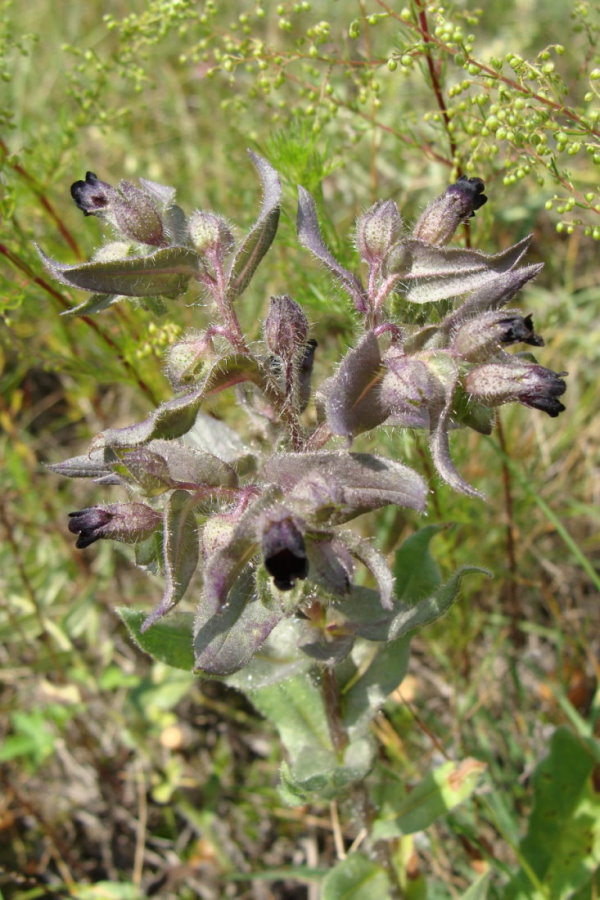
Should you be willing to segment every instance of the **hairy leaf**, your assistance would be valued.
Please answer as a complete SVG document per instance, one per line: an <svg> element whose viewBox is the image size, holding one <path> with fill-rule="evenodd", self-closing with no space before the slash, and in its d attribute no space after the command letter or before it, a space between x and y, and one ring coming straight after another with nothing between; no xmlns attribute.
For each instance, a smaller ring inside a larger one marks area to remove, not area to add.
<svg viewBox="0 0 600 900"><path fill-rule="evenodd" d="M263 188L263 198L260 213L252 228L240 245L233 258L228 276L227 297L229 301L233 301L244 291L274 239L278 226L280 211L281 189L279 176L276 170L261 156L249 151L249 155L258 172Z"/></svg>
<svg viewBox="0 0 600 900"><path fill-rule="evenodd" d="M260 475L265 482L277 484L288 497L290 503L300 510L311 522L338 525L366 512L391 504L423 510L426 502L427 487L423 479L413 470L394 461L370 454L336 452L290 453L273 455L266 463Z"/></svg>
<svg viewBox="0 0 600 900"><path fill-rule="evenodd" d="M199 557L199 534L194 512L194 499L185 491L176 490L172 493L165 507L163 518L163 568L165 580L165 586L162 600L146 619L141 627L142 632L146 630L175 606L183 597L195 572Z"/></svg>
<svg viewBox="0 0 600 900"><path fill-rule="evenodd" d="M327 383L326 409L327 423L334 434L342 435L350 439L357 434L375 427L383 422L389 412L379 402L379 386L384 373L378 342L372 331L367 331L358 344L346 354L337 372Z"/></svg>
<svg viewBox="0 0 600 900"><path fill-rule="evenodd" d="M194 667L194 660L192 643L193 639L193 621L194 617L192 613L175 613L162 621L156 623L148 630L141 629L147 615L142 611L125 607L118 607L117 612L125 624L134 642L154 659L176 668L192 671Z"/></svg>
<svg viewBox="0 0 600 900"><path fill-rule="evenodd" d="M134 447L145 443L152 439L179 437L187 432L193 426L201 404L207 396L244 381L251 381L258 385L263 385L263 375L256 362L248 356L232 355L221 360L214 365L199 388L161 404L142 422L120 428L108 429L96 437L95 446Z"/></svg>
<svg viewBox="0 0 600 900"><path fill-rule="evenodd" d="M252 567L246 565L233 581L230 589L226 591L227 602L223 603L219 594L210 588L204 591L199 605L194 627L194 651L195 669L202 673L215 676L231 675L246 666L284 615L280 609L268 608L257 599L254 588ZM206 582L214 582L214 572L206 571Z"/></svg>
<svg viewBox="0 0 600 900"><path fill-rule="evenodd" d="M58 281L69 286L97 293L138 297L155 296L175 297L184 292L191 277L196 274L198 267L198 256L194 250L186 247L176 247L162 248L144 257L128 257L121 260L96 261L72 265L64 264L50 258L38 247L38 251L45 266Z"/></svg>
<svg viewBox="0 0 600 900"><path fill-rule="evenodd" d="M478 251L438 247L415 240L407 240L403 246L404 256L402 278L403 291L407 300L417 303L427 303L452 298L483 287L494 281L498 273L509 271L518 263L525 253L531 240L530 236L497 254L488 255Z"/></svg>
<svg viewBox="0 0 600 900"><path fill-rule="evenodd" d="M353 300L358 310L364 313L367 309L367 298L366 293L359 279L337 261L324 242L319 228L315 204L311 194L299 185L298 193L297 232L300 243L321 261L337 279L345 290Z"/></svg>

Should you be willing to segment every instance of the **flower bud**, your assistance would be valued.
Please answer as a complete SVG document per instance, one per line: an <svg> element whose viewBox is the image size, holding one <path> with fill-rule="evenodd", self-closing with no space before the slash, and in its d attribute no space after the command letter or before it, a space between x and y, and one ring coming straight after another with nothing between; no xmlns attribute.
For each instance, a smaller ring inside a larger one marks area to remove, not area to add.
<svg viewBox="0 0 600 900"><path fill-rule="evenodd" d="M443 404L445 396L443 386L424 361L411 356L397 353L389 353L383 358L387 370L382 381L380 391L380 401L392 418L393 423L403 427L426 428L430 427L430 410L432 406L438 407Z"/></svg>
<svg viewBox="0 0 600 900"><path fill-rule="evenodd" d="M530 407L542 410L554 418L566 408L558 399L566 391L566 384L561 375L567 373L556 373L542 366L511 358L510 363L490 363L476 367L467 374L465 381L465 388L471 396L489 406L497 406L507 402L518 401Z"/></svg>
<svg viewBox="0 0 600 900"><path fill-rule="evenodd" d="M298 355L298 351L306 345L309 327L308 320L299 304L287 295L271 297L269 312L264 323L264 339L270 351L277 356L286 360L292 360Z"/></svg>
<svg viewBox="0 0 600 900"><path fill-rule="evenodd" d="M192 243L197 252L201 254L214 253L220 259L224 259L234 246L234 238L231 228L224 218L214 213L197 210L189 216L188 227Z"/></svg>
<svg viewBox="0 0 600 900"><path fill-rule="evenodd" d="M292 590L297 580L304 580L308 574L308 562L304 538L297 519L285 510L281 510L267 520L263 529L261 545L263 560L268 573L272 576L276 587L282 591Z"/></svg>
<svg viewBox="0 0 600 900"><path fill-rule="evenodd" d="M438 246L444 246L450 241L458 226L468 218L473 216L476 211L488 201L484 193L484 182L479 178L468 178L462 175L454 184L450 185L442 195L434 200L426 209L419 219L413 231L413 238Z"/></svg>
<svg viewBox="0 0 600 900"><path fill-rule="evenodd" d="M137 503L129 504L111 504L92 507L70 513L69 531L78 535L76 547L82 549L101 539L112 539L128 543L133 543L143 540L151 535L161 523L161 516L148 505Z"/></svg>
<svg viewBox="0 0 600 900"><path fill-rule="evenodd" d="M179 389L197 381L200 377L208 360L213 358L211 341L204 333L190 332L170 346L166 355L166 374L171 384L175 389Z"/></svg>
<svg viewBox="0 0 600 900"><path fill-rule="evenodd" d="M493 353L497 351L498 345L522 342L535 346L544 346L544 340L535 333L531 314L524 317L516 311L509 313L498 310L488 312L463 322L455 332L452 343L452 349L465 360L476 362L483 362Z"/></svg>
<svg viewBox="0 0 600 900"><path fill-rule="evenodd" d="M111 218L118 230L126 237L143 244L160 247L166 246L168 242L166 237L162 219L154 202L149 195L129 182L121 181L118 188L121 195L114 201Z"/></svg>
<svg viewBox="0 0 600 900"><path fill-rule="evenodd" d="M391 200L377 202L363 215L357 220L356 233L357 248L362 259L366 262L371 264L381 262L398 239L402 223L401 217L395 202Z"/></svg>

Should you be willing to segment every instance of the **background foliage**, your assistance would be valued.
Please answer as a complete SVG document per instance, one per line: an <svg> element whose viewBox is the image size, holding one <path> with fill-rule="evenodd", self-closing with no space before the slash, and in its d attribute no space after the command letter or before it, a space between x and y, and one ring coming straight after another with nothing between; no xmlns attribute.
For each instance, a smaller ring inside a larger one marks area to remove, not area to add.
<svg viewBox="0 0 600 900"><path fill-rule="evenodd" d="M597 275L599 124L598 14L592 4L514 2L436 6L347 0L259 6L181 0L71 5L58 17L48 4L27 7L4 0L2 37L2 300L0 422L3 465L0 501L2 783L0 885L6 897L291 897L342 896L328 870L353 844L351 807L286 808L275 790L279 760L276 737L235 691L150 662L131 644L114 612L115 601L149 606L147 580L132 567L126 552L105 545L82 555L67 534L65 512L91 502L88 488L46 474L42 465L81 452L91 433L139 418L169 393L160 365L164 348L202 313L178 301L163 318L134 305L114 307L92 320L59 317L81 299L46 280L32 241L62 260L89 257L100 235L68 199L68 186L88 168L110 181L139 175L176 186L183 206L219 210L238 223L250 223L257 193L244 148L254 147L284 174L286 198L279 238L240 314L248 327L259 319L269 293L290 292L311 315L322 368L347 345L352 325L345 303L294 238L294 185L321 193L328 241L351 268L356 262L348 236L357 213L382 196L395 198L409 222L459 171L483 177L490 200L469 234L472 245L491 252L534 231L533 260L547 264L523 301L547 341L543 364L569 373L566 411L557 422L515 407L502 412L502 430L490 438L460 433L452 441L459 470L489 496L488 505L462 499L439 483L430 499L431 520L450 524L432 544L442 571L475 562L493 571L495 580L469 579L453 612L414 641L409 674L374 726L381 764L401 786L417 784L446 761L475 757L488 765L483 787L425 831L401 832L392 847L408 897L525 896L533 883L540 897L595 897L591 878L561 880L536 853L544 769L560 758L581 782L576 804L558 814L565 824L597 815L587 762L598 720L598 558ZM417 526L417 520L391 511L363 522L382 550ZM418 437L388 436L385 451L427 471L428 456ZM377 877L366 857L351 853L350 883ZM371 897L388 889L372 882Z"/></svg>

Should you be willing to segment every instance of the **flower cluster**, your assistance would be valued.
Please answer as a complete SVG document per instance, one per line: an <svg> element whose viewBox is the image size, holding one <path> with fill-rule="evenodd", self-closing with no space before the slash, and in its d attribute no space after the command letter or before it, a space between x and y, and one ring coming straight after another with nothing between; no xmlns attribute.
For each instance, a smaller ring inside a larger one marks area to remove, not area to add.
<svg viewBox="0 0 600 900"><path fill-rule="evenodd" d="M528 314L504 307L542 266L520 264L529 244L528 238L495 255L446 247L458 227L486 202L482 179L462 177L429 205L409 234L394 201L379 201L357 220L355 245L368 273L364 282L335 258L322 238L312 196L299 188L298 229L299 242L320 260L351 299L364 325L334 373L315 389L312 380L316 343L301 305L287 295L272 297L262 328L262 345L247 343L234 307L274 239L279 219L280 189L278 174L263 158L250 154L263 185L263 202L253 227L237 244L227 220L211 211L197 211L188 218L174 203L174 190L148 181L111 187L90 173L72 186L72 195L84 214L101 216L117 231L118 241L109 243L94 261L69 267L43 256L48 269L64 283L93 292L94 310L126 296L179 296L194 280L213 307L212 325L182 336L168 351L167 369L175 394L140 423L100 433L88 453L50 467L61 474L125 488L147 501L95 506L72 514L69 529L78 535L78 548L104 537L134 543L137 564L165 577L164 596L142 626L148 629L180 601L195 577L200 587L193 639L197 668L222 675L243 667L279 623L290 616L310 619L317 629L303 651L323 660L348 652L364 624L352 619L355 565L366 565L377 582L381 622L391 622L394 615L393 578L385 558L347 526L356 516L391 504L424 511L428 488L420 474L394 460L350 449L356 435L382 425L427 429L434 466L442 478L459 492L480 495L458 472L449 455L448 431L463 425L488 434L493 427L495 407L513 400L555 416L563 409L564 378L523 355L506 351L513 344L543 345ZM233 386L252 424L250 440L200 410L205 398ZM410 311L425 303L437 311L461 297L460 303L428 325L410 325ZM334 610L335 629L326 612ZM89 301L77 310L90 312ZM314 616L315 603L324 615Z"/></svg>

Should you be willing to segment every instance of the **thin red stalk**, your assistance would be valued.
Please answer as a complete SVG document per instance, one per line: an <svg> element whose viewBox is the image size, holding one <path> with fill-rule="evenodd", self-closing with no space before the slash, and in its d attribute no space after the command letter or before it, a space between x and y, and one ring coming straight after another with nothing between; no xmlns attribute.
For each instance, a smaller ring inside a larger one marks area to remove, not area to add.
<svg viewBox="0 0 600 900"><path fill-rule="evenodd" d="M138 386L149 398L154 405L158 404L158 399L152 390L123 356L117 344L93 319L87 316L81 316L80 319L88 325L104 342L115 354L121 364ZM27 263L15 254L5 244L0 244L0 253L10 261L13 266L25 274L29 280L38 285L55 299L65 309L71 309L70 304L63 295L44 279L39 276L31 269Z"/></svg>
<svg viewBox="0 0 600 900"><path fill-rule="evenodd" d="M0 147L10 167L25 181L35 194L42 206L56 225L60 233L78 259L82 258L81 252L76 240L48 199L34 177L19 163L10 159L10 153L8 148L4 141L0 137Z"/></svg>

